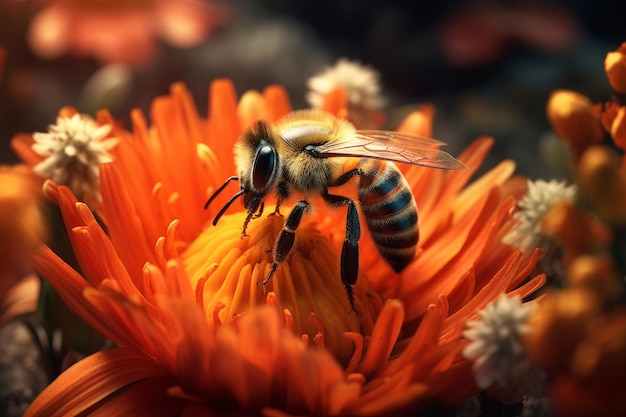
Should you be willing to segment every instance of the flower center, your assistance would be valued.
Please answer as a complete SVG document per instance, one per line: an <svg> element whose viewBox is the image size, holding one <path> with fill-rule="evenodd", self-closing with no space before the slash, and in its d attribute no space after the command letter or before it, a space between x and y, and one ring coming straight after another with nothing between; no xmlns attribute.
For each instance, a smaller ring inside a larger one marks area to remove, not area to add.
<svg viewBox="0 0 626 417"><path fill-rule="evenodd" d="M344 332L358 332L366 336L370 334L375 320L382 304L380 297L369 285L366 274L361 271L354 289L355 303L358 313L352 312L340 276L340 260L341 242L337 242L330 233L321 228L319 219L314 215L304 217L297 231L294 246L284 262L280 264L267 286L267 290L275 293L280 306L289 311L293 321L293 332L319 341L321 333L324 346L330 350L344 366L352 355L353 344L344 336ZM210 321L218 320L223 323L233 319L258 305L266 304L266 297L260 284L267 275L273 262L272 251L276 238L281 232L285 219L277 215L265 216L251 221L247 230L248 237L241 237L245 213L222 216L217 226L208 225L182 255L183 261L196 291L202 291L199 299Z"/></svg>

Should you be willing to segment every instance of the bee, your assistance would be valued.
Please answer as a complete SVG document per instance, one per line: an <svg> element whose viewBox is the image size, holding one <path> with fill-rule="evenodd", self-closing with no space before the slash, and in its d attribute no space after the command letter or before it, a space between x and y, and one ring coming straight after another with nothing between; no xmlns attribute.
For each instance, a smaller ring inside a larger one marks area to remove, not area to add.
<svg viewBox="0 0 626 417"><path fill-rule="evenodd" d="M329 188L341 186L358 176L357 192L360 210L378 252L396 272L402 271L410 262L416 253L419 236L417 205L409 185L394 162L446 169L465 169L465 165L447 153L438 149L444 143L437 140L399 132L378 130L356 130L352 124L329 113L317 110L299 110L287 114L275 124L260 120L242 134L234 148L235 160L239 175L229 177L210 197L204 206L205 210L231 181L239 181L240 188L217 213L212 223L216 224L233 202L242 196L247 215L243 223L242 237L247 236L246 230L250 221L262 215L266 196L275 194L277 202L274 214L278 214L281 203L296 194L301 197L287 216L282 230L276 239L272 253L273 263L265 279L260 283L264 290L275 272L293 248L296 231L304 214L310 210L311 205L308 200L317 194L332 207L347 206L345 234L340 261L340 275L352 310L356 312L352 287L357 281L361 230L358 207L351 198L330 193Z"/></svg>

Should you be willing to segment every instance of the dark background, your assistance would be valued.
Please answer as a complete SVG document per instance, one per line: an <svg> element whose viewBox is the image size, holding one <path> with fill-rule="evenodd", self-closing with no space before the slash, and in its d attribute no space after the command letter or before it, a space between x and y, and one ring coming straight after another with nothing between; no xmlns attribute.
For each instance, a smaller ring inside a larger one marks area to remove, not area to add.
<svg viewBox="0 0 626 417"><path fill-rule="evenodd" d="M534 177L565 177L563 148L551 138L545 115L545 104L550 92L557 88L573 88L598 101L608 100L612 94L602 71L605 53L617 48L626 35L621 4L616 1L561 1L537 2L558 15L554 22L537 29L529 28L539 40L532 43L518 37L507 37L498 51L489 53L489 57L458 63L446 56L442 33L451 27L463 25L463 15L481 5L514 13L529 2L518 1L445 1L429 2L389 0L298 0L243 0L232 2L234 12L229 22L202 45L188 50L177 50L163 43L160 57L148 68L130 70L128 83L112 97L94 101L81 96L85 83L102 65L92 58L67 56L53 60L41 60L31 53L25 41L28 24L38 10L37 2L0 0L0 44L8 48L8 56L0 86L0 162L11 163L18 161L7 144L14 133L41 131L54 121L61 105L72 105L89 114L106 105L119 119L126 119L130 108L149 109L149 103L157 95L167 93L170 83L181 80L192 90L201 113L206 114L208 84L213 78L228 76L235 80L239 94L250 88L262 89L267 84L280 83L288 87L294 107L305 107L306 79L342 57L358 60L380 71L383 90L389 101L390 122L395 122L407 107L427 100L437 106L435 136L449 143L450 152L457 152L480 133L496 137L496 144L488 166L503 158L513 157L519 163L519 172ZM561 46L556 48L540 41L555 35L565 36ZM546 17L540 13L530 22L536 22ZM478 51L490 50L477 41Z"/></svg>

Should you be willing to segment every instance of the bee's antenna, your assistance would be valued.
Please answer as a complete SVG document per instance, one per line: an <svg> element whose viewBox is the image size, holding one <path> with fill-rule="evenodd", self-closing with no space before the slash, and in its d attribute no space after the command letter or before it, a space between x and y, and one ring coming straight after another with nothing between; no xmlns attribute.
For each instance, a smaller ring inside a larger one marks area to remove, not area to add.
<svg viewBox="0 0 626 417"><path fill-rule="evenodd" d="M205 211L206 210L210 204L226 187L230 182L231 181L235 180L239 180L239 176L231 176L213 193L207 201L204 206Z"/></svg>
<svg viewBox="0 0 626 417"><path fill-rule="evenodd" d="M214 227L215 226L221 217L234 201L239 197L244 194L246 190L245 189L241 189L230 198L226 203L220 210L215 217L212 223ZM224 185L220 188L224 188L225 185Z"/></svg>

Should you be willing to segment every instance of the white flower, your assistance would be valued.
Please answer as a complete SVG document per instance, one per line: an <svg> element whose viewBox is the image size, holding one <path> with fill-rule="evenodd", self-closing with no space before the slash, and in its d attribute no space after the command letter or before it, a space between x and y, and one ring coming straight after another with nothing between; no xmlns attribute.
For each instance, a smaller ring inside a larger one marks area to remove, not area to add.
<svg viewBox="0 0 626 417"><path fill-rule="evenodd" d="M531 305L522 304L519 296L511 297L504 294L494 301L483 311L479 313L480 320L467 322L468 329L462 334L472 342L462 351L464 357L473 361L473 367L477 384L482 390L496 383L503 387L526 372L530 366L523 355L522 336L527 330L526 323L532 309Z"/></svg>
<svg viewBox="0 0 626 417"><path fill-rule="evenodd" d="M99 165L114 160L109 152L119 141L115 138L105 138L111 130L111 125L98 126L91 117L77 113L71 117L58 117L55 125L50 125L47 133L34 133L33 138L35 142L32 146L33 151L45 158L34 167L34 171L43 176L51 179L59 184L69 186L79 198L94 197L98 200L100 199L99 185Z"/></svg>
<svg viewBox="0 0 626 417"><path fill-rule="evenodd" d="M546 215L554 205L562 201L566 201L570 202L574 200L576 193L576 185L567 186L565 182L561 182L554 180L547 182L543 180L532 181L528 180L528 190L526 194L518 203L518 211L513 215L513 219L517 221L518 225L511 230L502 240L504 244L510 245L518 247L526 254L528 254L538 247L546 248L551 243L549 238L541 231L541 222Z"/></svg>
<svg viewBox="0 0 626 417"><path fill-rule="evenodd" d="M370 110L378 110L385 104L385 100L381 95L381 88L379 82L379 75L377 71L356 61L350 61L345 58L340 58L334 66L326 68L321 74L311 77L307 83L310 90L307 94L306 98L312 107L317 108L321 107L325 96L337 87L342 87L346 90L348 102L350 106Z"/></svg>

